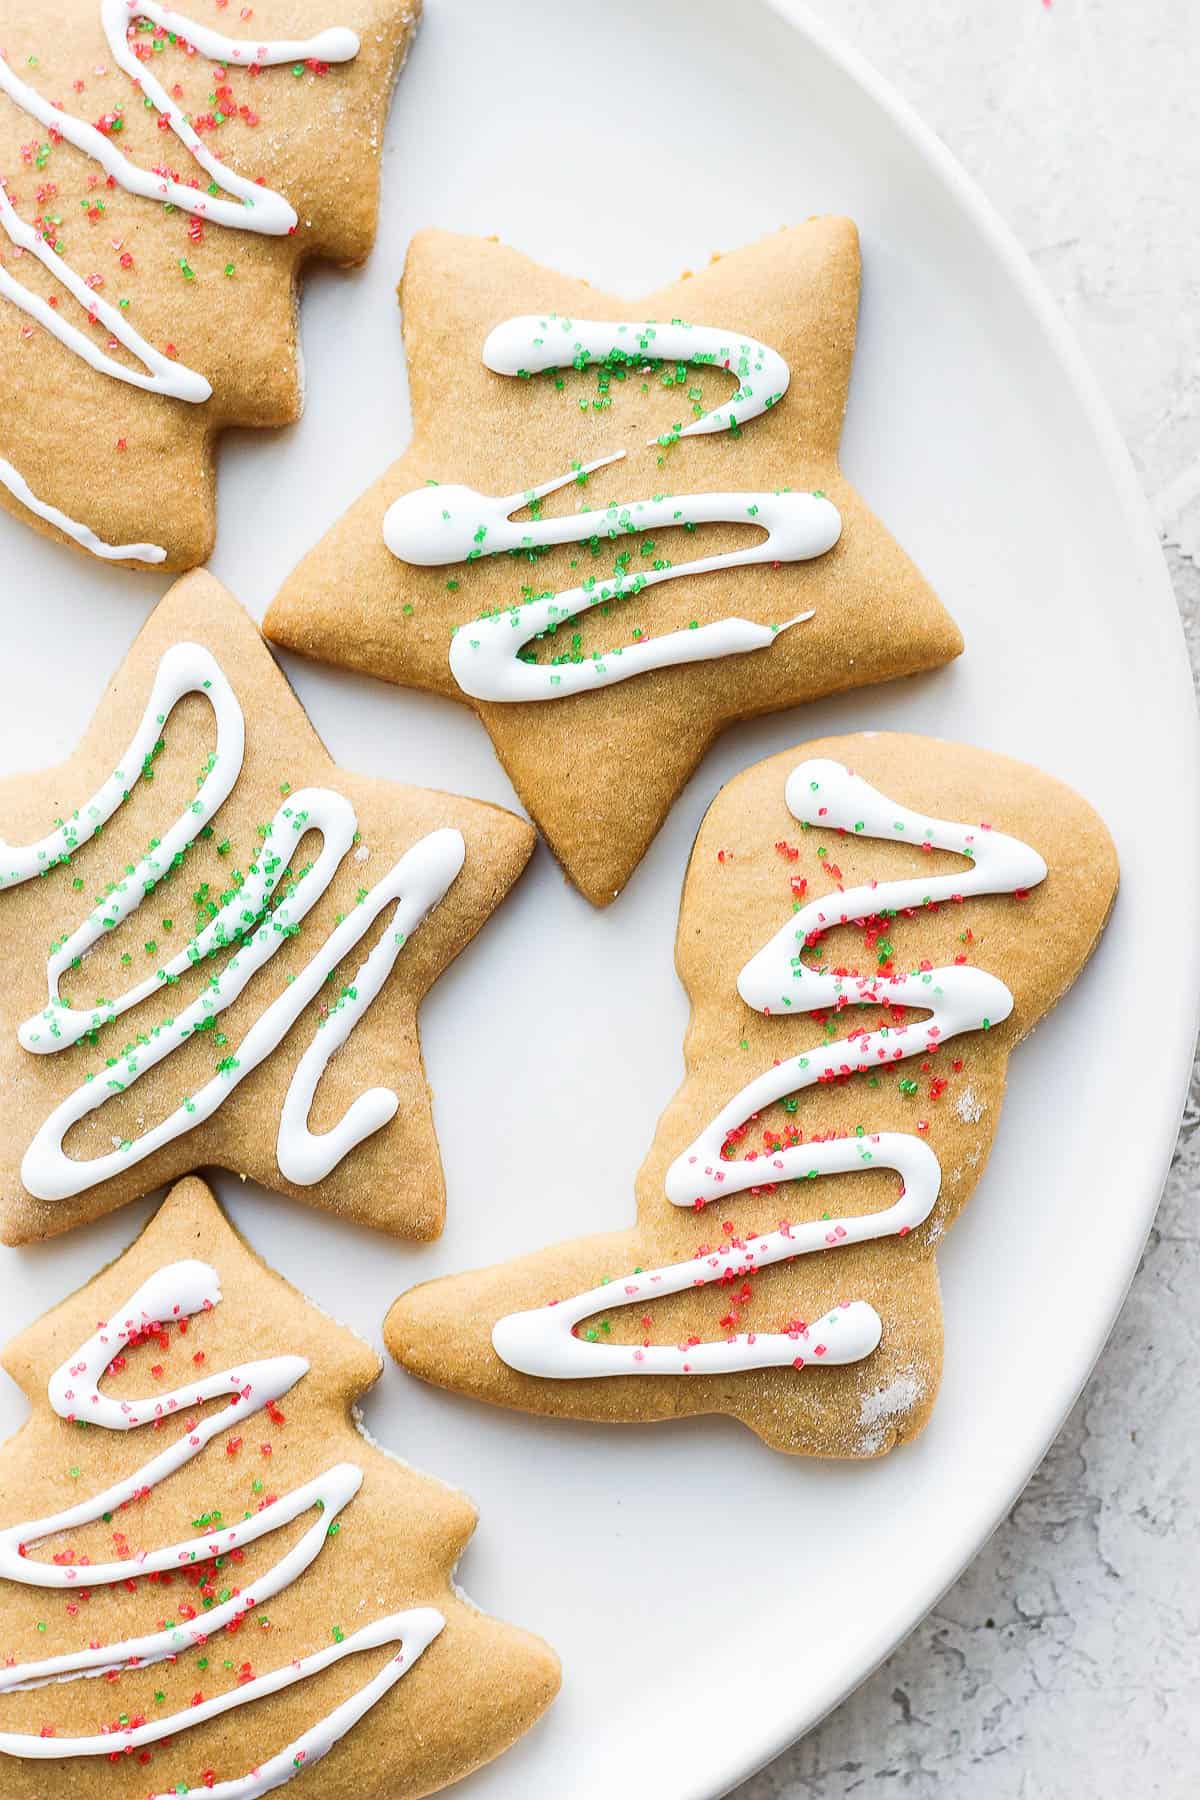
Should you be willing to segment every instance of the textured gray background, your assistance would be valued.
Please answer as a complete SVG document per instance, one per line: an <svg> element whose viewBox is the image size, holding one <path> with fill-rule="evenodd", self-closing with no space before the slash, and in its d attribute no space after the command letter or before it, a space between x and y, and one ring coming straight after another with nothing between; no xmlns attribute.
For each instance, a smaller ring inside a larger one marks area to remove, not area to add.
<svg viewBox="0 0 1200 1800"><path fill-rule="evenodd" d="M738 1800L838 1800L847 1795L983 1800L1196 1800L1200 1785L1200 1264L1193 1197L1200 1181L1200 1075L1195 1075L1179 1146L1150 1244L1112 1339L1065 1429L1009 1518L967 1574L888 1663L815 1732L738 1791ZM1200 671L1200 117L1200 6L1190 0L811 0L815 11L868 57L933 126L1013 226L1075 330L1116 412L1160 526L1195 670ZM1147 854L1169 858L1169 845L1147 845Z"/></svg>

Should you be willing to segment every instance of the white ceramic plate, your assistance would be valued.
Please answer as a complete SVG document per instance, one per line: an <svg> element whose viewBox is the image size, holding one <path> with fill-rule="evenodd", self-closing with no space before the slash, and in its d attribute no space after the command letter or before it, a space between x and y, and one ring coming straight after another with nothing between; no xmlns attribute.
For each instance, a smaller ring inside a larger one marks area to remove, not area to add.
<svg viewBox="0 0 1200 1800"><path fill-rule="evenodd" d="M873 1466L823 1466L776 1457L729 1420L616 1432L529 1420L433 1392L389 1366L366 1414L387 1447L475 1495L483 1515L461 1579L483 1606L540 1631L562 1651L567 1679L558 1706L516 1751L465 1785L472 1798L651 1793L666 1800L718 1795L841 1699L916 1622L992 1531L1061 1424L1111 1325L1150 1223L1176 1129L1200 988L1195 931L1199 819L1192 697L1170 588L1124 451L1087 373L1019 251L945 153L878 81L783 0L606 0L599 8L532 0L429 0L429 16L399 90L389 132L381 241L366 273L314 277L304 312L311 389L303 424L287 434L227 440L221 458L221 536L214 569L257 614L311 542L399 451L409 431L395 283L410 232L429 223L500 236L551 263L633 296L724 248L820 210L852 213L863 228L866 291L843 455L849 474L922 564L964 629L968 653L954 668L733 730L707 758L620 903L598 915L565 886L544 849L507 907L431 995L422 1020L449 1184L449 1226L439 1244L411 1250L218 1177L237 1224L286 1275L375 1342L388 1303L413 1281L628 1220L634 1172L680 1073L685 1004L671 965L678 888L691 838L718 785L752 760L825 732L890 725L970 740L1021 756L1077 786L1107 819L1123 855L1123 888L1106 940L1078 986L1014 1060L1004 1119L986 1177L941 1258L947 1329L946 1377L932 1424L917 1445ZM37 766L63 755L164 583L104 568L44 543L0 517L5 767ZM332 750L347 765L512 803L483 731L465 709L297 663L288 670ZM145 1203L43 1248L0 1254L4 1328L15 1331L117 1253L150 1211ZM568 963L594 972L569 999L559 973ZM16 1426L23 1402L7 1389L0 1424ZM1166 1000L1146 1004L1151 969Z"/></svg>

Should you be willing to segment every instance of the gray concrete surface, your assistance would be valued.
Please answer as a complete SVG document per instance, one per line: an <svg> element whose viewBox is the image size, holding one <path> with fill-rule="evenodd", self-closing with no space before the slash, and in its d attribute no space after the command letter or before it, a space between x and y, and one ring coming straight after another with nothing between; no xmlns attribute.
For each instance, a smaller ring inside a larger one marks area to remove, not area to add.
<svg viewBox="0 0 1200 1800"><path fill-rule="evenodd" d="M1061 1436L1009 1518L967 1574L892 1659L814 1733L739 1790L737 1800L825 1800L893 1794L923 1800L1197 1800L1200 1781L1200 1259L1194 1200L1200 1186L1200 1075L1198 1071L1157 1223L1116 1332ZM1196 673L1200 664L1200 5L1184 0L815 0L813 9L875 63L938 132L1013 225L1075 330L1115 409L1158 520Z"/></svg>

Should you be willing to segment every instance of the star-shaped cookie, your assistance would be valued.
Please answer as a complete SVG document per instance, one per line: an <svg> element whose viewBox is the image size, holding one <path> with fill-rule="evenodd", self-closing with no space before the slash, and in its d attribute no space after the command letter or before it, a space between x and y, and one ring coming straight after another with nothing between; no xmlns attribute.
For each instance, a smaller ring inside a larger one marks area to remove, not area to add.
<svg viewBox="0 0 1200 1800"><path fill-rule="evenodd" d="M365 259L375 234L383 126L395 76L411 41L421 0L265 0L222 11L226 0L195 0L195 18L152 0L50 0L35 7L0 0L0 504L37 529L112 561L185 570L207 559L215 534L215 442L226 426L279 426L296 420L303 402L295 294L302 266L317 258L351 265Z"/></svg>
<svg viewBox="0 0 1200 1800"><path fill-rule="evenodd" d="M200 1179L176 1185L143 1233L112 1265L5 1346L3 1364L30 1399L31 1417L0 1455L0 1791L5 1800L104 1795L107 1800L167 1800L177 1795L253 1800L273 1792L389 1800L431 1794L503 1751L536 1721L559 1687L558 1659L543 1642L464 1601L452 1575L477 1523L470 1500L377 1447L355 1423L355 1404L381 1373L379 1355L267 1267L231 1226Z"/></svg>
<svg viewBox="0 0 1200 1800"><path fill-rule="evenodd" d="M270 608L264 629L280 645L473 704L522 800L572 880L598 906L622 888L709 744L732 721L946 662L962 650L961 635L924 579L840 473L837 457L854 347L860 273L857 231L848 219L818 218L771 236L635 303L604 294L493 242L425 231L412 242L401 292L414 424L412 447L297 567Z"/></svg>
<svg viewBox="0 0 1200 1800"><path fill-rule="evenodd" d="M637 1223L628 1230L581 1238L486 1269L418 1286L396 1302L385 1327L389 1348L416 1375L494 1402L557 1416L624 1423L723 1411L741 1419L773 1447L795 1453L872 1458L917 1435L930 1415L940 1377L943 1335L935 1248L974 1192L998 1123L1010 1053L1073 983L1097 943L1117 890L1117 856L1104 824L1080 796L1034 768L973 747L896 733L818 740L749 768L717 795L694 845L682 899L675 961L691 1002L684 1083L666 1109L636 1183ZM1042 1321L1052 1354L1054 1321Z"/></svg>
<svg viewBox="0 0 1200 1800"><path fill-rule="evenodd" d="M46 1237L103 1214L188 1170L214 1163L348 1218L416 1239L437 1236L444 1218L444 1189L416 1024L421 997L507 894L530 856L534 834L522 820L485 803L348 773L329 758L250 618L207 572L180 580L156 608L110 687L77 751L57 769L0 780L0 927L7 963L0 1003L0 1236L10 1244Z"/></svg>

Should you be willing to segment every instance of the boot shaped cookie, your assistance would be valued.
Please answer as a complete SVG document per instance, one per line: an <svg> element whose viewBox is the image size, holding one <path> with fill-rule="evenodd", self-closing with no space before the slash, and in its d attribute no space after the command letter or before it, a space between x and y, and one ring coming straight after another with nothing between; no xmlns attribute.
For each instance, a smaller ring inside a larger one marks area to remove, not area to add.
<svg viewBox="0 0 1200 1800"><path fill-rule="evenodd" d="M942 1359L942 1327L934 1248L975 1189L998 1123L1009 1054L1072 983L1094 948L1116 893L1116 857L1105 826L1078 796L1033 768L979 750L916 736L868 734L824 740L772 758L731 781L710 808L693 849L680 915L676 962L692 1003L684 1084L665 1112L637 1182L638 1220L629 1231L583 1238L494 1268L417 1287L395 1304L386 1327L391 1350L415 1374L499 1403L567 1417L619 1422L728 1411L783 1451L856 1457L877 1455L919 1432L932 1410Z"/></svg>
<svg viewBox="0 0 1200 1800"><path fill-rule="evenodd" d="M354 1427L352 1405L380 1372L376 1354L261 1263L226 1222L205 1184L191 1178L175 1188L142 1236L109 1268L8 1346L3 1362L30 1398L33 1416L0 1456L0 1791L2 1799L170 1800L179 1793L246 1800L283 1788L386 1800L429 1794L503 1750L536 1720L558 1688L558 1661L543 1643L464 1604L450 1578L477 1520L469 1501L376 1448Z"/></svg>
<svg viewBox="0 0 1200 1800"><path fill-rule="evenodd" d="M266 636L290 648L462 700L477 710L521 799L574 883L597 905L608 904L628 879L709 744L732 721L946 662L962 650L961 636L926 582L839 471L837 456L854 346L860 275L857 234L850 220L823 217L766 239L636 303L604 295L495 243L428 231L413 241L402 291L414 426L413 445L300 565L268 611Z"/></svg>

